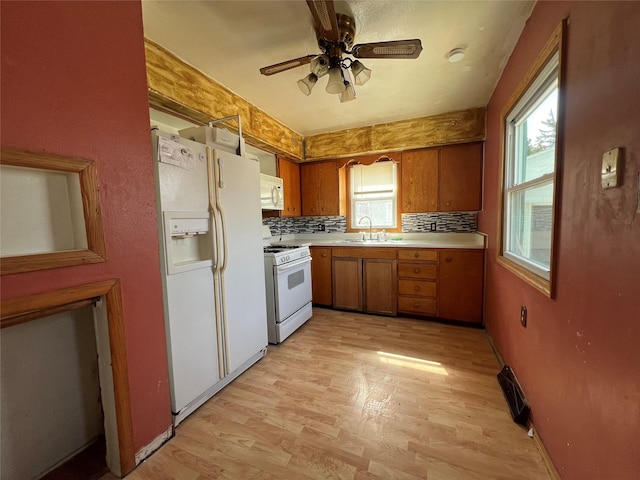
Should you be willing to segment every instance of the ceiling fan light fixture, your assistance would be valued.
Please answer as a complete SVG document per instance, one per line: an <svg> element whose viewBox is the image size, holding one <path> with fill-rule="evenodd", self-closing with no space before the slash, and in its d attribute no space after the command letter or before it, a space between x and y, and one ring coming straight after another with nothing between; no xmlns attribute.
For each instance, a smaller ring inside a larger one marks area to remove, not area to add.
<svg viewBox="0 0 640 480"><path fill-rule="evenodd" d="M350 82L345 80L344 84L345 86L345 90L339 94L340 103L343 103L355 100L356 96L355 88L354 87Z"/></svg>
<svg viewBox="0 0 640 480"><path fill-rule="evenodd" d="M371 76L371 70L365 67L358 59L351 64L351 70L355 79L355 84L361 86L365 84L369 80Z"/></svg>
<svg viewBox="0 0 640 480"><path fill-rule="evenodd" d="M332 94L338 94L342 93L345 89L345 82L341 67L337 66L329 69L329 79L326 88L326 92Z"/></svg>
<svg viewBox="0 0 640 480"><path fill-rule="evenodd" d="M310 65L311 72L317 76L318 78L322 77L328 73L330 66L330 62L329 57L325 54L321 55L318 55L311 60Z"/></svg>
<svg viewBox="0 0 640 480"><path fill-rule="evenodd" d="M298 80L297 84L300 89L305 95L309 96L313 88L317 81L318 77L313 73L311 73L304 78L299 80Z"/></svg>

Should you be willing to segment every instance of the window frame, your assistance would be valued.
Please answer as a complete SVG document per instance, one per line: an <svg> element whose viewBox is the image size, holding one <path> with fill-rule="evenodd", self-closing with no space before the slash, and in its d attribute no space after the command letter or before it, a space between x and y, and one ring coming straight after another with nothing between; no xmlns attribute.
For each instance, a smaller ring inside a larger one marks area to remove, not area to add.
<svg viewBox="0 0 640 480"><path fill-rule="evenodd" d="M368 229L368 223L352 227L354 213L353 206L352 177L351 177L353 170L351 166L358 164L365 166L371 165L379 161L390 161L394 163L395 167L395 199L393 203L394 207L396 228L372 226L372 229L382 230L383 229L388 232L397 232L401 231L401 214L400 210L401 190L401 170L400 153L395 152L387 154L367 155L360 157L353 157L348 159L344 159L341 164L345 166L346 172L345 180L346 194L345 200L347 211L347 232L360 232Z"/></svg>
<svg viewBox="0 0 640 480"><path fill-rule="evenodd" d="M564 40L566 36L567 21L563 20L554 32L502 110L500 123L501 147L498 214L497 251L497 262L511 272L551 298L555 296L556 254L557 250L559 209L561 196L560 182L561 178L562 152L564 133L564 95L565 89L564 78ZM510 139L509 133L514 121L527 117L542 92L547 91L555 81L555 75L549 77L557 70L557 90L558 91L556 129L556 140L553 172L515 185L508 156L517 142ZM549 184L553 185L550 265L548 270L524 258L514 255L507 251L507 224L510 213L508 203L509 193L524 191ZM557 66L549 67L557 54Z"/></svg>
<svg viewBox="0 0 640 480"><path fill-rule="evenodd" d="M384 200L390 198L393 212L393 226L372 224L372 228L393 230L398 228L398 217L397 213L398 207L398 186L399 182L398 175L398 163L391 160L388 161L392 164L392 174L394 183L393 188L390 192L393 195L385 197L381 195L378 197L372 197L371 200ZM359 164L361 163L352 164L348 167L349 171L349 180L350 190L349 200L351 212L355 212L355 205L358 199L353 187L354 181L353 173L356 166L366 167L375 165L378 161L368 164ZM364 225L358 225L356 219L353 215L350 219L350 227L355 230L362 229ZM385 190L384 191L368 192L369 195L378 194L387 194L388 196L389 191Z"/></svg>

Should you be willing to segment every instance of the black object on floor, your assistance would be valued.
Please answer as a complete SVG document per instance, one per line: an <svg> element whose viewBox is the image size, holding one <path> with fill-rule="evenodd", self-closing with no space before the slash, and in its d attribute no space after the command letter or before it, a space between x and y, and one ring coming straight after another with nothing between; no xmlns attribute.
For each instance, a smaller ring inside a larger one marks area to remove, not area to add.
<svg viewBox="0 0 640 480"><path fill-rule="evenodd" d="M530 410L523 393L511 368L507 365L505 365L497 376L497 378L509 407L511 415L515 423L526 425L529 417Z"/></svg>

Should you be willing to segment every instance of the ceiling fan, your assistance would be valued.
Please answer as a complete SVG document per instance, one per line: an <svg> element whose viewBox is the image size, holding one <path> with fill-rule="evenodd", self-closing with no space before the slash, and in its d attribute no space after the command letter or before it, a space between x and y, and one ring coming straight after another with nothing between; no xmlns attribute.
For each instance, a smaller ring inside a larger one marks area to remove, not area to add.
<svg viewBox="0 0 640 480"><path fill-rule="evenodd" d="M311 73L297 82L300 89L306 96L310 94L319 77L329 74L329 79L326 89L327 93L338 94L341 102L345 102L355 99L355 90L351 81L350 70L356 85L363 85L371 77L371 70L366 67L357 59L362 58L385 59L417 59L422 50L421 39L398 40L367 43L353 45L356 27L354 18L346 14L336 14L333 0L305 0L313 16L316 35L321 54L304 56L261 68L259 73L268 76L310 63Z"/></svg>

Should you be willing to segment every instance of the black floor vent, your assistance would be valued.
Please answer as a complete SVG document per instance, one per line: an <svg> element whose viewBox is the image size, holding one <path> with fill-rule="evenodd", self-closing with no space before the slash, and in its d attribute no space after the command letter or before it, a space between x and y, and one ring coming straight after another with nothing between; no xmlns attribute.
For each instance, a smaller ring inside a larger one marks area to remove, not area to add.
<svg viewBox="0 0 640 480"><path fill-rule="evenodd" d="M497 378L509 407L511 415L515 423L526 425L529 417L530 409L528 404L513 372L509 366L505 365L497 376Z"/></svg>

